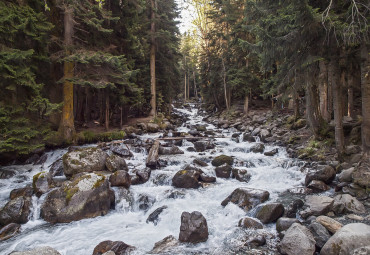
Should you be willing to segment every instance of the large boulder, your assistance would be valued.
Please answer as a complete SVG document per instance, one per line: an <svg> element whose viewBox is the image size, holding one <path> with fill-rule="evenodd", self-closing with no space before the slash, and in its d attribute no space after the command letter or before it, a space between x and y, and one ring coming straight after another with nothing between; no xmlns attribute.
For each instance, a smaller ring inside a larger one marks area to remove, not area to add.
<svg viewBox="0 0 370 255"><path fill-rule="evenodd" d="M293 223L289 229L286 232L280 244L279 249L282 254L291 255L313 255L315 251L315 240L311 232L307 228L303 226L298 223Z"/></svg>
<svg viewBox="0 0 370 255"><path fill-rule="evenodd" d="M358 248L370 245L370 226L362 223L353 223L344 226L333 235L326 243L323 247L320 254L323 255L344 255L351 254L351 252Z"/></svg>
<svg viewBox="0 0 370 255"><path fill-rule="evenodd" d="M159 131L160 128L158 124L152 123L147 123L147 131L151 133L155 133Z"/></svg>
<svg viewBox="0 0 370 255"><path fill-rule="evenodd" d="M322 181L327 184L330 184L334 179L336 175L334 168L328 165L323 167L317 171L316 172L312 172L307 174L305 179L305 183L306 187L312 180L317 180Z"/></svg>
<svg viewBox="0 0 370 255"><path fill-rule="evenodd" d="M63 155L63 162L64 174L68 177L83 172L91 172L104 170L107 157L108 157L107 153L101 149L96 147L86 148L76 149Z"/></svg>
<svg viewBox="0 0 370 255"><path fill-rule="evenodd" d="M52 177L59 176L63 176L64 174L63 166L63 162L61 158L52 163L52 165L50 167L49 173L50 173Z"/></svg>
<svg viewBox="0 0 370 255"><path fill-rule="evenodd" d="M215 168L215 172L217 177L224 178L230 178L231 176L232 168L229 164L226 164L219 166Z"/></svg>
<svg viewBox="0 0 370 255"><path fill-rule="evenodd" d="M344 170L337 176L339 181L342 182L351 182L352 180L352 175L355 169L355 168L351 167L353 168L346 169Z"/></svg>
<svg viewBox="0 0 370 255"><path fill-rule="evenodd" d="M71 180L73 181L66 182L59 188L51 191L46 197L41 209L41 217L47 221L53 223L66 223L79 220L86 218L91 218L107 214L109 210L113 207L115 198L114 193L109 187L109 181L105 177L105 176L93 173L79 174Z"/></svg>
<svg viewBox="0 0 370 255"><path fill-rule="evenodd" d="M354 197L348 194L341 194L334 197L333 210L338 216L338 214L347 213L364 214L366 211L365 206L359 201Z"/></svg>
<svg viewBox="0 0 370 255"><path fill-rule="evenodd" d="M317 180L313 180L306 186L314 192L318 193L326 191L330 189L328 185L327 186L324 182Z"/></svg>
<svg viewBox="0 0 370 255"><path fill-rule="evenodd" d="M50 247L46 246L44 247L39 247L31 250L19 252L13 252L9 255L61 255L58 251Z"/></svg>
<svg viewBox="0 0 370 255"><path fill-rule="evenodd" d="M33 189L35 194L39 197L43 194L47 193L53 186L52 175L49 173L41 172L33 176L33 184L32 182Z"/></svg>
<svg viewBox="0 0 370 255"><path fill-rule="evenodd" d="M317 196L313 195L311 196L307 196L306 199L305 205L307 208L303 211L300 213L303 218L306 218L313 215L313 216L317 216L325 214L329 212L332 208L334 201L335 200L331 198L326 196Z"/></svg>
<svg viewBox="0 0 370 255"><path fill-rule="evenodd" d="M10 199L12 200L18 197L27 197L31 198L33 194L33 188L27 186L27 187L16 189L12 190L10 193Z"/></svg>
<svg viewBox="0 0 370 255"><path fill-rule="evenodd" d="M238 225L239 227L255 229L263 229L263 225L258 221L250 217L245 217L241 219L240 218Z"/></svg>
<svg viewBox="0 0 370 255"><path fill-rule="evenodd" d="M207 222L203 215L199 212L195 211L191 213L187 212L183 212L181 216L181 224L180 228L179 241L182 242L198 243L207 241L208 237L208 229Z"/></svg>
<svg viewBox="0 0 370 255"><path fill-rule="evenodd" d="M263 153L263 152L265 148L264 144L260 143L258 143L256 144L251 147L251 151L255 153Z"/></svg>
<svg viewBox="0 0 370 255"><path fill-rule="evenodd" d="M315 220L314 220L310 223L309 228L314 236L314 238L316 242L316 246L321 249L329 239L331 236L326 228Z"/></svg>
<svg viewBox="0 0 370 255"><path fill-rule="evenodd" d="M200 181L199 183L201 171L200 172L196 170L180 170L182 171L178 171L173 178L172 181L173 186L174 186L178 188L199 188L200 186Z"/></svg>
<svg viewBox="0 0 370 255"><path fill-rule="evenodd" d="M213 142L209 141L195 141L197 142L193 142L195 150L198 152L202 152L209 149L213 149L215 148L215 144Z"/></svg>
<svg viewBox="0 0 370 255"><path fill-rule="evenodd" d="M135 247L129 245L121 241L112 241L108 240L100 243L95 247L93 251L93 255L102 255L110 251L114 252L115 255L127 255L135 249Z"/></svg>
<svg viewBox="0 0 370 255"><path fill-rule="evenodd" d="M370 166L370 159L368 158L366 159L362 159L359 165L357 166L352 174L352 178L353 182L354 183L364 188L370 188L370 170L369 172Z"/></svg>
<svg viewBox="0 0 370 255"><path fill-rule="evenodd" d="M30 197L25 197L19 196L21 197L17 197L14 199L9 201L0 211L0 225L4 226L10 223L15 223L22 224L27 222L28 221L28 217L30 213L31 199Z"/></svg>
<svg viewBox="0 0 370 255"><path fill-rule="evenodd" d="M165 238L158 242L156 242L152 250L149 254L166 254L166 252L168 252L173 248L178 246L179 245L179 241L173 236L172 235L165 237ZM171 254L170 252L169 254Z"/></svg>
<svg viewBox="0 0 370 255"><path fill-rule="evenodd" d="M272 203L264 205L263 205L258 208L257 209L256 214L256 218L258 218L261 222L265 224L269 223L274 222L284 214L284 206L280 203Z"/></svg>
<svg viewBox="0 0 370 255"><path fill-rule="evenodd" d="M183 152L179 147L175 146L167 147L160 146L159 149L159 155L171 155L180 154L184 154L184 150Z"/></svg>
<svg viewBox="0 0 370 255"><path fill-rule="evenodd" d="M322 225L330 232L334 234L335 233L340 229L341 229L343 225L339 222L327 216L323 215L322 215L318 217L317 216L316 221Z"/></svg>
<svg viewBox="0 0 370 255"><path fill-rule="evenodd" d="M250 175L246 169L232 169L232 177L236 179L241 182L246 182L246 183L250 181L251 177L251 173Z"/></svg>
<svg viewBox="0 0 370 255"><path fill-rule="evenodd" d="M21 225L20 225L16 223L11 223L7 225L0 229L0 241L3 241L8 239L14 236L19 232Z"/></svg>
<svg viewBox="0 0 370 255"><path fill-rule="evenodd" d="M238 188L232 192L221 204L222 206L226 206L229 202L231 202L239 206L239 207L247 212L259 204L265 202L269 197L269 192L267 191L255 189L247 188Z"/></svg>
<svg viewBox="0 0 370 255"><path fill-rule="evenodd" d="M211 162L213 166L217 167L223 165L223 164L227 164L231 166L233 163L233 158L231 156L221 155L216 157L211 161L213 162Z"/></svg>
<svg viewBox="0 0 370 255"><path fill-rule="evenodd" d="M116 155L114 154L110 155L112 156L107 157L106 162L105 164L107 169L112 172L118 171L119 170L123 170L128 171L128 168L126 162L124 158Z"/></svg>
<svg viewBox="0 0 370 255"><path fill-rule="evenodd" d="M282 217L278 219L276 223L276 230L279 232L285 231L290 228L291 225L295 223L299 223L299 221L297 219L293 218L288 218Z"/></svg>
<svg viewBox="0 0 370 255"><path fill-rule="evenodd" d="M131 176L131 183L132 185L136 185L146 183L149 179L151 175L151 169L149 168L144 168L146 169L141 169L137 170L134 176Z"/></svg>
<svg viewBox="0 0 370 255"><path fill-rule="evenodd" d="M121 170L119 170L115 172L110 176L109 181L111 184L111 186L121 186L129 189L131 182L130 176L127 171Z"/></svg>

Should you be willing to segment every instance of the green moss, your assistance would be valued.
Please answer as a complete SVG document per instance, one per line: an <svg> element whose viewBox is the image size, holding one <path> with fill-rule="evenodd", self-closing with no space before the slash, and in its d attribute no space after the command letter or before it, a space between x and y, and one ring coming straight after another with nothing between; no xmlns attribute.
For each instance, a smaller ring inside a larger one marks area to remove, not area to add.
<svg viewBox="0 0 370 255"><path fill-rule="evenodd" d="M298 136L291 136L288 141L289 144L295 144L298 140L302 139Z"/></svg>
<svg viewBox="0 0 370 255"><path fill-rule="evenodd" d="M103 183L104 182L106 177L104 175L98 174L97 175L102 177L102 178L96 181L93 187L96 188L100 187Z"/></svg>
<svg viewBox="0 0 370 255"><path fill-rule="evenodd" d="M107 132L97 133L90 131L84 131L78 134L77 136L77 140L78 144L94 143L99 142L106 142L114 140L119 140L123 139L126 135L125 131L120 130L118 131L113 131Z"/></svg>
<svg viewBox="0 0 370 255"><path fill-rule="evenodd" d="M63 190L66 192L66 200L67 206L74 195L75 194L79 191L78 187L75 187L71 188L67 188Z"/></svg>
<svg viewBox="0 0 370 255"><path fill-rule="evenodd" d="M33 176L33 184L32 182L33 189L36 189L36 183L39 178L43 178L45 177L45 173L47 172L42 171L44 172L37 173L37 174Z"/></svg>
<svg viewBox="0 0 370 255"><path fill-rule="evenodd" d="M221 156L218 156L212 160L212 165L218 167L216 166L220 166L226 163L227 164L232 165L233 163L233 158L229 156L223 155L219 155Z"/></svg>

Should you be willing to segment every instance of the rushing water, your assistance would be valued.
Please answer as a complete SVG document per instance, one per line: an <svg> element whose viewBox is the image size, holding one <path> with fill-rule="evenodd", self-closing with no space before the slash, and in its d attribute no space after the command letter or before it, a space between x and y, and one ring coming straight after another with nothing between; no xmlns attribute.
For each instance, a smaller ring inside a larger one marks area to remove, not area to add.
<svg viewBox="0 0 370 255"><path fill-rule="evenodd" d="M40 218L40 207L45 195L39 198L33 197L33 203L30 221L22 226L20 234L0 244L0 254L8 254L13 251L20 251L41 246L51 246L64 255L90 255L97 244L104 240L121 241L133 246L137 247L136 254L147 254L153 248L154 244L170 234L178 238L180 227L180 216L183 211L200 211L207 220L209 231L209 237L207 242L195 245L184 244L179 247L175 254L233 254L237 247L242 246L247 232L237 227L239 219L246 215L244 211L230 202L226 207L221 206L221 202L235 189L239 187L247 187L268 190L270 194L269 202L278 200L281 193L291 188L301 185L304 176L300 169L301 162L288 158L284 148L273 146L266 146L266 151L278 147L279 153L272 157L267 157L260 153L253 153L248 150L254 143L232 141L230 138L217 138L215 142L217 148L201 153L187 151L187 148L193 146L192 142L184 141L180 148L186 153L178 155L161 156L161 159L168 160L168 166L152 171L151 177L147 183L130 187L128 197L132 199L122 199L122 193L118 188L114 188L116 195L117 208L105 216L64 224L51 225ZM232 179L217 178L217 182L198 189L178 189L171 186L171 180L174 174L196 158L200 158L209 164L201 169L210 176L215 176L214 169L210 162L214 157L222 154L234 156L235 166L240 169L247 169L252 176L248 184ZM52 163L64 154L67 150L57 150L48 153L48 160L42 165L28 165L3 167L18 172L15 176L7 180L0 180L0 206L4 206L12 189L24 187L32 182L32 176L41 171L48 171ZM176 131L185 132L190 131L189 127L198 124L206 124L195 108L189 109L176 109L190 119ZM134 155L131 159L126 160L130 170L145 168L146 151L131 150ZM264 230L254 230L267 235L267 249L273 253L276 245L276 233L274 224L264 226ZM147 216L157 208L164 205L168 207L159 216L160 220L156 226L152 223L146 223ZM234 130L221 130L208 123L207 130L213 130L217 136L223 135L230 137ZM149 209L145 211L140 209L142 197L146 198L149 203ZM144 134L140 139L155 138L163 134Z"/></svg>

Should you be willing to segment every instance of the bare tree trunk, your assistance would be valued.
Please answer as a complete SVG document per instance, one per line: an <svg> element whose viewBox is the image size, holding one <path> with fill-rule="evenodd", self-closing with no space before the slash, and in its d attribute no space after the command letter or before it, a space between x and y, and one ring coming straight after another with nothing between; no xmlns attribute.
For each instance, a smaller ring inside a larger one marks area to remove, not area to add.
<svg viewBox="0 0 370 255"><path fill-rule="evenodd" d="M330 122L332 120L333 108L333 77L329 72L329 67L328 69L328 82L327 99L327 111L328 117L327 122Z"/></svg>
<svg viewBox="0 0 370 255"><path fill-rule="evenodd" d="M339 156L343 155L344 149L344 136L342 122L343 117L341 104L342 102L341 97L340 74L340 70L338 60L339 59L333 58L330 61L328 68L328 74L331 81L333 97L334 123L335 121L335 139L337 151Z"/></svg>
<svg viewBox="0 0 370 255"><path fill-rule="evenodd" d="M249 102L249 95L247 95L246 94L244 103L244 107L243 111L244 115L247 115L248 114Z"/></svg>
<svg viewBox="0 0 370 255"><path fill-rule="evenodd" d="M352 118L354 117L354 113L353 112L354 108L353 101L353 91L354 79L354 75L351 73L349 73L348 76L348 95L348 104L347 108L348 110L347 115Z"/></svg>
<svg viewBox="0 0 370 255"><path fill-rule="evenodd" d="M184 81L184 101L185 103L187 99L187 95L186 97L187 93L187 81L186 72L185 70Z"/></svg>
<svg viewBox="0 0 370 255"><path fill-rule="evenodd" d="M110 108L109 97L109 88L107 88L105 94L105 130L108 131L109 129L109 112Z"/></svg>
<svg viewBox="0 0 370 255"><path fill-rule="evenodd" d="M224 93L225 99L226 109L229 110L230 108L230 104L227 92L226 75L226 69L225 67L224 60L222 57L221 61L222 60L223 73L223 77Z"/></svg>
<svg viewBox="0 0 370 255"><path fill-rule="evenodd" d="M328 122L330 122L331 116L329 115L328 108L328 74L327 65L324 61L320 61L319 68L320 66L319 83L319 87L320 107L320 112L322 117Z"/></svg>
<svg viewBox="0 0 370 255"><path fill-rule="evenodd" d="M321 122L322 124L321 116L319 110L318 94L317 87L316 83L312 78L313 75L311 73L307 73L306 78L307 83L306 86L307 95L306 100L306 109L307 119L310 127L316 139L319 138L320 134Z"/></svg>
<svg viewBox="0 0 370 255"><path fill-rule="evenodd" d="M124 128L123 127L123 108L122 103L119 108L120 112L120 129Z"/></svg>
<svg viewBox="0 0 370 255"><path fill-rule="evenodd" d="M196 100L198 98L197 89L196 82L196 78L194 69L193 68L193 73L194 87L194 93Z"/></svg>
<svg viewBox="0 0 370 255"><path fill-rule="evenodd" d="M188 71L187 87L187 97L188 101L190 98L190 83L189 85L190 81L190 75Z"/></svg>
<svg viewBox="0 0 370 255"><path fill-rule="evenodd" d="M370 63L368 47L364 42L361 46L361 83L362 105L362 144L363 152L366 156L370 157Z"/></svg>
<svg viewBox="0 0 370 255"><path fill-rule="evenodd" d="M151 98L150 103L151 107L150 116L156 116L156 72L155 70L156 66L155 62L156 60L156 56L155 35L155 9L156 5L155 0L150 0L151 6L151 38L150 59L150 66L151 86Z"/></svg>
<svg viewBox="0 0 370 255"><path fill-rule="evenodd" d="M59 129L65 140L70 141L72 140L75 133L74 122L73 103L74 91L72 82L68 80L73 78L74 74L74 62L64 62L64 73L63 96L63 101L62 118L60 124ZM73 13L73 9L66 7L64 11L64 45L66 48L66 54L69 55L70 53L70 47L73 46L73 34L74 26Z"/></svg>

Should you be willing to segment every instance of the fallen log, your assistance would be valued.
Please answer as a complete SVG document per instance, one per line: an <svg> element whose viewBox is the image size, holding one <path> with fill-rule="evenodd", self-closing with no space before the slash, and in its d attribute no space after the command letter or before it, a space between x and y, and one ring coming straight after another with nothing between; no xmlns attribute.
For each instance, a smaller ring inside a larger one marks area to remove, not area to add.
<svg viewBox="0 0 370 255"><path fill-rule="evenodd" d="M149 152L148 157L146 161L146 166L155 169L157 167L158 161L158 155L160 143L157 139L152 146Z"/></svg>

